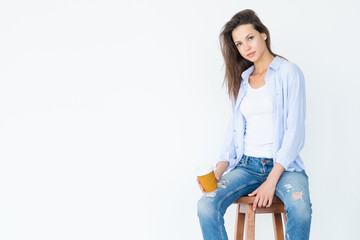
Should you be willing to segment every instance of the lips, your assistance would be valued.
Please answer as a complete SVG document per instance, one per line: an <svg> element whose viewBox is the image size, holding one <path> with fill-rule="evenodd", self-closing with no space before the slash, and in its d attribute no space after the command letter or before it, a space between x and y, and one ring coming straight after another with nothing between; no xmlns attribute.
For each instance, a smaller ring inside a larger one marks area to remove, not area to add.
<svg viewBox="0 0 360 240"><path fill-rule="evenodd" d="M254 56L255 52L255 51L251 53L246 56L250 57Z"/></svg>

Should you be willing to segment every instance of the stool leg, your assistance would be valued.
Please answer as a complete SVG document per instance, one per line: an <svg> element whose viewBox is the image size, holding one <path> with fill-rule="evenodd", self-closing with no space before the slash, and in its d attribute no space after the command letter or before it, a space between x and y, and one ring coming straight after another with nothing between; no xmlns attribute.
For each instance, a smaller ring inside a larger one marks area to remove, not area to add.
<svg viewBox="0 0 360 240"><path fill-rule="evenodd" d="M253 211L252 204L248 204L247 206L246 221L246 240L255 240L255 212Z"/></svg>
<svg viewBox="0 0 360 240"><path fill-rule="evenodd" d="M275 240L284 240L284 235L282 223L281 213L274 213L272 214L273 218L273 223L275 238Z"/></svg>
<svg viewBox="0 0 360 240"><path fill-rule="evenodd" d="M284 223L285 228L286 228L287 218L286 213L282 213L282 215Z"/></svg>
<svg viewBox="0 0 360 240"><path fill-rule="evenodd" d="M244 231L245 219L245 214L240 212L240 205L242 204L238 204L237 209L236 221L235 230L235 240L243 240Z"/></svg>

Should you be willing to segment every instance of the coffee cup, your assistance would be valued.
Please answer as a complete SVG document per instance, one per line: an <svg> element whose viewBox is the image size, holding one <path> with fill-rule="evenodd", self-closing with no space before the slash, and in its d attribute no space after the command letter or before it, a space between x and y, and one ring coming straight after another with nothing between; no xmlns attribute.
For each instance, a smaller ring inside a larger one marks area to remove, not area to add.
<svg viewBox="0 0 360 240"><path fill-rule="evenodd" d="M203 166L198 168L198 172L197 177L201 185L206 193L209 192L211 192L217 189L217 184L215 176L214 169L212 165L206 165L208 166Z"/></svg>

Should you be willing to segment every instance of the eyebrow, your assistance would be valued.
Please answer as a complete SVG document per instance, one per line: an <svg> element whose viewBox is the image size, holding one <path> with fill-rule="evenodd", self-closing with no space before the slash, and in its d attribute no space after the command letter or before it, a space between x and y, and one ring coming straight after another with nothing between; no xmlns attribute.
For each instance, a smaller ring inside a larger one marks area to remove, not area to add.
<svg viewBox="0 0 360 240"><path fill-rule="evenodd" d="M249 35L253 34L254 33L250 33L244 38L247 39ZM236 44L237 43L242 41L236 41L234 43Z"/></svg>

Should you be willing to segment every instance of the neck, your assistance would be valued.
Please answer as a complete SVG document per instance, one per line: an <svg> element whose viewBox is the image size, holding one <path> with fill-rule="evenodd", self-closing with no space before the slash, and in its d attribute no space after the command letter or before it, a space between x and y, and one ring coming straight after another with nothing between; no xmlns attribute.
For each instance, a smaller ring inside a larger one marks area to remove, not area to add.
<svg viewBox="0 0 360 240"><path fill-rule="evenodd" d="M253 75L262 74L267 71L268 67L275 57L270 54L269 52L265 52L255 63L254 61L255 68L252 74Z"/></svg>

